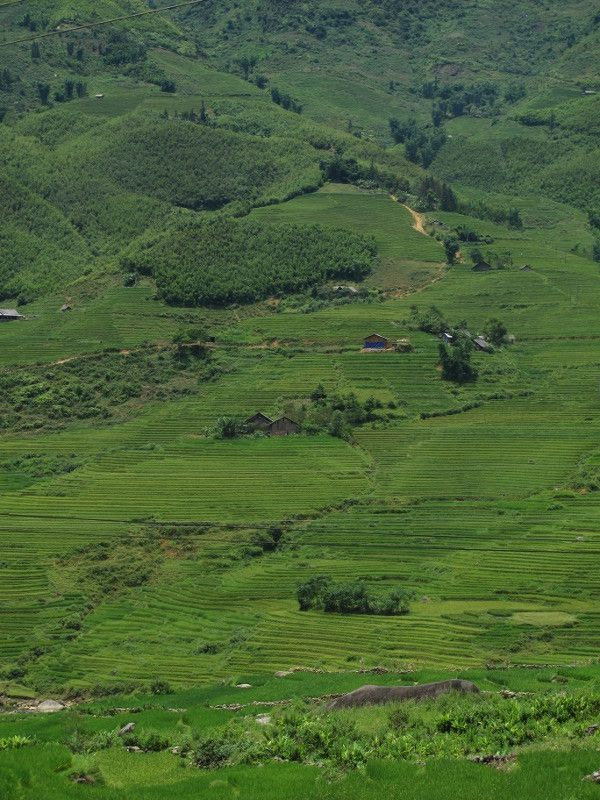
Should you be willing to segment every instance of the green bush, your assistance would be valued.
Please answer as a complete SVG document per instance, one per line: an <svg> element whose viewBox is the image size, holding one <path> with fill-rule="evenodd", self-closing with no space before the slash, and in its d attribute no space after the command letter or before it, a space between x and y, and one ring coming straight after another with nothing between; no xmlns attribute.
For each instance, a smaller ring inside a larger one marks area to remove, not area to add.
<svg viewBox="0 0 600 800"><path fill-rule="evenodd" d="M248 429L244 422L235 418L229 417L220 417L217 421L215 428L215 436L219 439L235 439L248 433Z"/></svg>
<svg viewBox="0 0 600 800"><path fill-rule="evenodd" d="M142 731L136 731L124 736L122 741L125 746L131 746L138 747L145 752L158 752L165 750L171 746L171 742L168 738L153 730L146 730Z"/></svg>
<svg viewBox="0 0 600 800"><path fill-rule="evenodd" d="M483 330L485 338L492 344L498 347L504 343L508 334L508 330L503 322L502 322L496 318L487 319Z"/></svg>
<svg viewBox="0 0 600 800"><path fill-rule="evenodd" d="M77 729L71 734L66 743L70 750L75 753L92 753L103 749L107 749L118 745L121 741L116 730L109 731L87 732Z"/></svg>
<svg viewBox="0 0 600 800"><path fill-rule="evenodd" d="M461 384L471 382L477 380L478 374L477 370L471 363L472 344L466 336L456 338L450 346L444 342L440 342L439 347L439 356L443 379L455 382Z"/></svg>
<svg viewBox="0 0 600 800"><path fill-rule="evenodd" d="M34 740L30 737L16 734L8 736L0 737L0 751L21 748L33 744Z"/></svg>

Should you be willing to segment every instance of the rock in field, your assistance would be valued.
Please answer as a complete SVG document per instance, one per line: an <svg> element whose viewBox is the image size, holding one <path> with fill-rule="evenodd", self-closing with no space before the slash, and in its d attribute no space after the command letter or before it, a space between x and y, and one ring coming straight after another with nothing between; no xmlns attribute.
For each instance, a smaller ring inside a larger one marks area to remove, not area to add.
<svg viewBox="0 0 600 800"><path fill-rule="evenodd" d="M35 710L41 713L53 713L61 710L65 708L65 706L62 702L51 699L41 701L37 706Z"/></svg>
<svg viewBox="0 0 600 800"><path fill-rule="evenodd" d="M584 777L584 781L585 780L593 782L600 783L600 770L597 770L591 774Z"/></svg>
<svg viewBox="0 0 600 800"><path fill-rule="evenodd" d="M349 693L336 698L327 705L327 709L358 707L410 700L433 699L441 695L454 691L462 693L480 693L478 687L470 681L454 679L445 681L420 685L388 687L390 686L367 685L359 688Z"/></svg>

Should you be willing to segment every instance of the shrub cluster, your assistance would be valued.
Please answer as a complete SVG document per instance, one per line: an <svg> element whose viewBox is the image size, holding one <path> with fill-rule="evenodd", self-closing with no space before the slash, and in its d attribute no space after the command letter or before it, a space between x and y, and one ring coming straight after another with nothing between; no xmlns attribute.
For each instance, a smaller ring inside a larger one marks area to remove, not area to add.
<svg viewBox="0 0 600 800"><path fill-rule="evenodd" d="M484 236L479 233L469 226L465 224L460 224L454 230L459 241L469 243L478 243L483 242L490 245L494 239L490 236Z"/></svg>
<svg viewBox="0 0 600 800"><path fill-rule="evenodd" d="M108 595L114 595L133 587L144 586L156 572L162 562L162 556L156 536L149 534L136 537L124 537L115 541L103 541L75 549L60 559L58 563L65 569L70 571L73 582L90 599L95 601ZM72 625L72 629L79 629Z"/></svg>
<svg viewBox="0 0 600 800"><path fill-rule="evenodd" d="M149 729L142 731L135 731L119 737L118 730L90 732L76 730L68 740L67 745L72 752L80 754L90 754L100 750L115 747L122 745L126 747L136 747L145 752L157 752L165 750L171 746L172 742L158 731Z"/></svg>
<svg viewBox="0 0 600 800"><path fill-rule="evenodd" d="M410 181L391 170L386 170L372 161L368 166L361 164L353 157L337 153L332 156L321 160L320 164L324 180L332 182L352 184L367 189L374 189L378 188L385 189L403 201L410 188Z"/></svg>
<svg viewBox="0 0 600 800"><path fill-rule="evenodd" d="M319 385L310 395L310 404L294 409L294 418L301 423L305 431L309 433L319 433L324 432L339 438L349 438L352 428L382 418L379 412L383 407L383 403L374 397L370 397L362 403L353 392L342 395L336 393L328 394L323 386Z"/></svg>
<svg viewBox="0 0 600 800"><path fill-rule="evenodd" d="M271 97L273 102L285 109L292 111L298 114L302 113L303 108L301 104L287 93L281 91L274 86L271 90Z"/></svg>
<svg viewBox="0 0 600 800"><path fill-rule="evenodd" d="M431 164L438 152L446 142L447 136L443 128L419 124L413 117L402 123L397 118L391 118L389 122L390 130L395 142L404 143L406 156L409 160L426 168Z"/></svg>
<svg viewBox="0 0 600 800"><path fill-rule="evenodd" d="M0 751L6 750L17 749L33 744L34 740L30 737L16 734L7 736L0 737Z"/></svg>
<svg viewBox="0 0 600 800"><path fill-rule="evenodd" d="M497 111L497 106L500 95L500 90L498 86L489 81L471 84L467 86L463 83L447 84L440 84L436 79L425 83L412 91L420 96L434 101L434 120L441 120L447 117L472 116L482 116L492 114Z"/></svg>
<svg viewBox="0 0 600 800"><path fill-rule="evenodd" d="M69 473L78 468L82 463L76 453L61 455L31 452L0 463L0 469L5 471L29 476L33 478L40 478Z"/></svg>
<svg viewBox="0 0 600 800"><path fill-rule="evenodd" d="M439 358L443 379L455 382L461 384L476 381L478 376L478 371L471 363L471 355L473 348L470 338L466 336L455 336L451 344L440 342L439 347Z"/></svg>
<svg viewBox="0 0 600 800"><path fill-rule="evenodd" d="M456 210L461 214L485 220L489 220L497 224L506 224L510 227L516 229L523 229L523 224L521 214L519 209L515 207L505 208L494 207L482 201L475 203L470 203L461 201L457 205Z"/></svg>
<svg viewBox="0 0 600 800"><path fill-rule="evenodd" d="M178 357L178 348L174 351L138 351L123 355L110 352L84 357L59 365L21 367L0 370L0 427L7 429L30 429L61 426L75 419L111 419L118 413L118 409L140 400L159 399L181 396L195 391L199 379L208 380L220 371L204 352L199 358L192 348L184 348L184 357ZM21 463L27 474L43 471L48 467L29 458ZM58 461L49 466L53 469L61 466ZM65 463L61 471L68 471L69 463Z"/></svg>
<svg viewBox="0 0 600 800"><path fill-rule="evenodd" d="M414 304L410 306L410 316L408 322L410 328L435 335L439 335L450 330L450 326L440 309L433 304L426 309L422 309ZM464 327L467 327L465 322Z"/></svg>
<svg viewBox="0 0 600 800"><path fill-rule="evenodd" d="M415 192L417 208L422 211L435 210L447 211L451 212L456 210L458 206L458 201L453 189L446 183L429 176L419 182Z"/></svg>
<svg viewBox="0 0 600 800"><path fill-rule="evenodd" d="M300 584L297 589L297 598L300 610L304 611L312 609L344 614L363 614L393 616L405 615L410 611L409 601L414 597L413 593L399 587L383 595L374 595L364 581L360 580L344 583L334 583L330 577L325 575L312 577Z"/></svg>

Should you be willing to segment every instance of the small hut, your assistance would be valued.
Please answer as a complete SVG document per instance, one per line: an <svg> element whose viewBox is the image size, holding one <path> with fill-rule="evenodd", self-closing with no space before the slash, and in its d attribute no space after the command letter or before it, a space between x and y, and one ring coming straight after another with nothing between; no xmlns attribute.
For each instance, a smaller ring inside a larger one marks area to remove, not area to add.
<svg viewBox="0 0 600 800"><path fill-rule="evenodd" d="M390 341L385 337L377 333L373 333L365 338L364 343L364 350L387 350L390 346Z"/></svg>
<svg viewBox="0 0 600 800"><path fill-rule="evenodd" d="M479 350L484 351L490 351L492 348L490 344L483 337L479 336L473 339L474 344Z"/></svg>
<svg viewBox="0 0 600 800"><path fill-rule="evenodd" d="M266 431L273 422L269 417L260 412L257 412L246 420L244 424L252 431Z"/></svg>
<svg viewBox="0 0 600 800"><path fill-rule="evenodd" d="M0 309L0 322L6 322L19 320L24 319L24 316L20 314L17 310L13 309Z"/></svg>
<svg viewBox="0 0 600 800"><path fill-rule="evenodd" d="M287 417L283 416L269 425L268 429L268 433L273 436L284 436L299 433L300 429L300 425L294 421Z"/></svg>
<svg viewBox="0 0 600 800"><path fill-rule="evenodd" d="M61 306L60 311L62 313L70 312L72 310L72 306L70 304L66 303Z"/></svg>
<svg viewBox="0 0 600 800"><path fill-rule="evenodd" d="M339 295L349 296L353 296L359 293L357 288L353 286L349 285L332 285L332 291Z"/></svg>
<svg viewBox="0 0 600 800"><path fill-rule="evenodd" d="M491 271L493 269L492 265L485 261L486 260L481 260L472 267L472 271L479 272Z"/></svg>

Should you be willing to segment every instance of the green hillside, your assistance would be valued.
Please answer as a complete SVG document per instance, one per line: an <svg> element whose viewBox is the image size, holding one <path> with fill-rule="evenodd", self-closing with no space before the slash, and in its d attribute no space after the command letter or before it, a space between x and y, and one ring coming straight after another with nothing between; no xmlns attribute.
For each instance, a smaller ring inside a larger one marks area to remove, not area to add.
<svg viewBox="0 0 600 800"><path fill-rule="evenodd" d="M155 0L31 1L0 5L0 305L22 316L0 324L0 793L10 799L199 797L376 797L559 800L593 797L598 752L600 590L594 566L600 544L597 308L600 303L600 210L598 144L600 17L588 3L382 0L165 4ZM365 684L412 684L456 678L474 681L483 693L328 712L326 700ZM258 411L266 416L292 435L270 436L249 422ZM46 697L67 704L57 715L33 713Z"/></svg>

